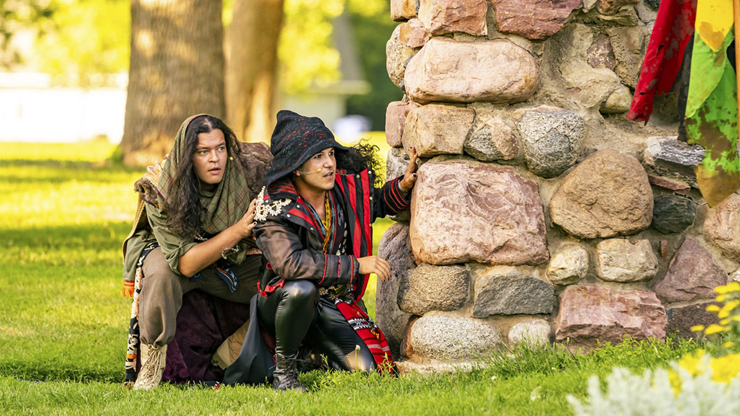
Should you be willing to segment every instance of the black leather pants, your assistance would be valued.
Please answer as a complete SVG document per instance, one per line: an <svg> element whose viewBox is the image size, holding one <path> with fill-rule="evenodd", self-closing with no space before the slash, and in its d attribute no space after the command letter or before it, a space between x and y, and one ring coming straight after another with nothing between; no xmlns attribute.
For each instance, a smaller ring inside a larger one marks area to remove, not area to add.
<svg viewBox="0 0 740 416"><path fill-rule="evenodd" d="M372 353L339 311L331 300L319 297L317 287L313 282L304 280L285 281L285 285L266 297L258 296L258 311L260 323L265 330L276 336L276 353L285 356L292 356L298 353L302 342L312 348L313 352L324 355L328 358L329 365L335 369L349 371L368 371L377 369Z"/></svg>

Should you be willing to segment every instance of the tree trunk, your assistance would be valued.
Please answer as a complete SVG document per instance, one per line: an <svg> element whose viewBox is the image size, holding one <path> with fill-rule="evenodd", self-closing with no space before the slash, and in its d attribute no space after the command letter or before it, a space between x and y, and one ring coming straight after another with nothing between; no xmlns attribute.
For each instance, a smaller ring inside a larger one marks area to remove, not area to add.
<svg viewBox="0 0 740 416"><path fill-rule="evenodd" d="M132 41L124 131L121 145L125 165L147 165L162 157L171 149L173 139L181 123L192 114L205 113L221 118L225 117L224 92L224 70L222 0L131 0Z"/></svg>
<svg viewBox="0 0 740 416"><path fill-rule="evenodd" d="M278 41L282 26L283 16L283 0L234 0L233 20L229 29L229 56L226 75L226 98L227 122L239 139L250 142L269 142L274 123L273 104L276 93L276 81L278 60L277 53Z"/></svg>

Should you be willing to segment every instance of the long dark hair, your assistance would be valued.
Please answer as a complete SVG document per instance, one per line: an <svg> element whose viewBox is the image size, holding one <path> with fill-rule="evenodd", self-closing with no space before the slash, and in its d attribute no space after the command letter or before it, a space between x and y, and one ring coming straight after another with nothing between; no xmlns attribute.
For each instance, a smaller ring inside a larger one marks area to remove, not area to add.
<svg viewBox="0 0 740 416"><path fill-rule="evenodd" d="M346 151L337 151L335 156L336 158L337 169L343 169L350 173L355 173L367 169L373 173L375 187L380 187L384 184L385 167L382 159L379 154L379 147L363 140Z"/></svg>
<svg viewBox="0 0 740 416"><path fill-rule="evenodd" d="M184 238L192 237L198 234L201 228L201 218L204 207L201 205L200 198L201 183L193 167L193 156L197 147L199 133L211 133L214 130L221 130L225 138L228 155L231 159L226 163L235 163L240 166L240 147L232 130L221 120L212 116L206 115L195 118L191 121L185 133L183 146L180 153L180 158L173 182L170 186L168 202L168 218L167 225L170 230Z"/></svg>

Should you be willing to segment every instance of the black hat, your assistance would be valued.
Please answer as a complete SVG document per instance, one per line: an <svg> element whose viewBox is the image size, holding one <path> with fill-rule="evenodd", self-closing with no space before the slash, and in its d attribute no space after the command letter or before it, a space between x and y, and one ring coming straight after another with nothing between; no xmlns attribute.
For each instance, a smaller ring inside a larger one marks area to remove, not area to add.
<svg viewBox="0 0 740 416"><path fill-rule="evenodd" d="M322 120L316 117L305 117L288 110L281 110L277 115L277 122L271 138L270 149L274 157L272 164L265 177L265 186L269 188L272 183L296 170L312 156L328 148L334 148L341 151L349 150L348 148L337 143L332 133L325 125Z"/></svg>

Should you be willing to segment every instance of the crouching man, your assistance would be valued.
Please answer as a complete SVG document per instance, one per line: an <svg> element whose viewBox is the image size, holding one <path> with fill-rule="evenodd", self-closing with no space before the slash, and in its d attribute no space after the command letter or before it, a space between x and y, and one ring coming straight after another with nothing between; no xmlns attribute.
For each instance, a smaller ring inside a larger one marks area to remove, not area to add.
<svg viewBox="0 0 740 416"><path fill-rule="evenodd" d="M289 111L280 111L271 141L273 163L265 178L265 187L258 200L254 233L264 257L257 298L257 311L260 326L275 338L275 364L273 387L280 390L293 389L306 391L298 380L297 359L300 348L308 348L327 357L330 366L339 370L393 372L393 362L383 333L368 316L361 301L371 272L385 280L390 277L390 266L385 260L372 255L372 223L376 218L399 212L409 206L411 190L416 180L416 151L409 149L410 164L404 176L389 180L381 189L374 186L380 183L374 170L380 166L375 147L363 144L348 148L336 142L331 132L320 119L305 117Z"/></svg>
<svg viewBox="0 0 740 416"><path fill-rule="evenodd" d="M139 207L132 232L124 243L124 293L134 297L126 358L126 381L136 389L151 389L161 382L166 363L167 348L176 333L176 319L186 293L197 289L219 298L240 303L248 303L255 293L262 258L254 247L252 236L255 201L250 204L250 192L240 146L233 133L220 119L205 114L186 119L179 129L172 149L164 163L151 169L135 186L140 195ZM141 370L137 372L137 358L141 363Z"/></svg>

